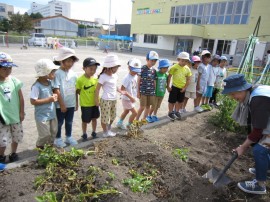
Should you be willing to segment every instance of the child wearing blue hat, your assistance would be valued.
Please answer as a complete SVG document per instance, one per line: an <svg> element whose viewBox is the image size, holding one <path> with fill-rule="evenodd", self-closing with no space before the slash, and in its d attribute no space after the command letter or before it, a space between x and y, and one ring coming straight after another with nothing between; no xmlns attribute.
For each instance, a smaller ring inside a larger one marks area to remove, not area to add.
<svg viewBox="0 0 270 202"><path fill-rule="evenodd" d="M270 169L270 86L265 86L263 85L254 87L249 83L245 79L243 74L237 74L230 76L224 80L225 84L224 89L222 93L227 94L234 99L239 102L239 103L232 116L232 118L242 126L251 126L250 131L251 131L248 135L246 140L240 146L235 149L239 156L243 155L252 145L253 147L253 151L255 163L255 168L249 168L249 172L257 177L251 181L238 182L238 187L243 191L248 193L257 194L266 194L266 184L267 174Z"/></svg>
<svg viewBox="0 0 270 202"><path fill-rule="evenodd" d="M156 79L156 91L155 102L153 106L151 107L149 115L151 118L153 122L159 121L158 117L157 116L157 112L161 105L163 99L166 92L167 86L167 81L168 77L167 73L168 69L171 65L168 59L160 59L159 62L158 70L160 70L156 72L157 81ZM152 115L153 113L153 117Z"/></svg>
<svg viewBox="0 0 270 202"><path fill-rule="evenodd" d="M24 109L24 101L23 94L21 89L23 85L23 83L15 77L11 76L12 68L18 66L13 63L11 56L3 52L0 52L0 113L0 163L5 163L6 159L5 152L7 144L11 142L11 152L9 156L9 161L12 162L17 161L19 158L17 152L18 143L22 142L23 136L23 131L22 122L25 116Z"/></svg>

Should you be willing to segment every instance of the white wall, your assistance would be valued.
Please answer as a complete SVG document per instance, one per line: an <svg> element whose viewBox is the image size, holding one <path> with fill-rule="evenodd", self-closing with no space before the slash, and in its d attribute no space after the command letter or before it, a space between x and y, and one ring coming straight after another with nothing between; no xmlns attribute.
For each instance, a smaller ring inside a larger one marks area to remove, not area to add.
<svg viewBox="0 0 270 202"><path fill-rule="evenodd" d="M134 46L146 48L160 49L169 50L173 50L174 48L174 43L175 37L173 36L158 36L158 42L157 44L145 43L144 42L144 35L142 34L138 35L137 36L138 41L133 43Z"/></svg>
<svg viewBox="0 0 270 202"><path fill-rule="evenodd" d="M256 43L254 54L254 60L263 60L265 48L266 48L266 42L261 42L257 44Z"/></svg>
<svg viewBox="0 0 270 202"><path fill-rule="evenodd" d="M197 50L198 50L198 48L202 46L202 38L193 38L193 42L192 53Z"/></svg>

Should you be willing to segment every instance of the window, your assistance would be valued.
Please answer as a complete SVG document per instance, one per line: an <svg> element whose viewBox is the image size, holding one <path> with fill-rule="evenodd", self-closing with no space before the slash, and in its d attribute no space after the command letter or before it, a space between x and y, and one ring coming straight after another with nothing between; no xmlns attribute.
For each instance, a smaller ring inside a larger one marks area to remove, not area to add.
<svg viewBox="0 0 270 202"><path fill-rule="evenodd" d="M179 23L182 24L247 24L249 18L252 2L252 0L228 0L228 1L208 3L195 4L191 5L186 5L174 7L171 8L170 23L173 24Z"/></svg>
<svg viewBox="0 0 270 202"><path fill-rule="evenodd" d="M145 34L144 37L144 43L150 43L157 44L157 40L158 36L157 35L153 35Z"/></svg>
<svg viewBox="0 0 270 202"><path fill-rule="evenodd" d="M1 6L0 7L0 12L5 12L5 7Z"/></svg>

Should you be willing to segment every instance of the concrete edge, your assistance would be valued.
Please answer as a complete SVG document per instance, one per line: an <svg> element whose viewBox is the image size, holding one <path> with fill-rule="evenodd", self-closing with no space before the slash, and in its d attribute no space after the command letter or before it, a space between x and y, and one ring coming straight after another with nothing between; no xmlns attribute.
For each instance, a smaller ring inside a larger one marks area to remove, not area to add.
<svg viewBox="0 0 270 202"><path fill-rule="evenodd" d="M4 169L8 170L16 168L25 166L25 165L29 164L37 159L37 155L34 155L23 159L16 162L6 164L6 168ZM84 148L87 147L95 145L93 144L108 138L102 138L102 132L98 132L97 134L99 138L93 139L83 142L79 142L78 145L72 146L78 149ZM160 120L157 122L152 123L142 126L142 129L146 130L162 126L169 123L169 122L173 122L166 116L160 117ZM188 116L189 117L193 116L197 114L197 112L193 111L189 112L188 112L182 115L182 118L183 119L174 121L174 122L181 121L185 120ZM122 130L116 131L120 134L118 135L124 135L124 132L121 132L124 130ZM66 147L65 148L66 151L70 151L72 147L70 146Z"/></svg>

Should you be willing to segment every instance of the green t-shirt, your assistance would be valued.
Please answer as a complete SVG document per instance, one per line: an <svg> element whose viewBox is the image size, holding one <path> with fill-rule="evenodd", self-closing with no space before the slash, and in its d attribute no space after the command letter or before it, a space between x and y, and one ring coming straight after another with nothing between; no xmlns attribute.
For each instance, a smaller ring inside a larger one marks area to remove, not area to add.
<svg viewBox="0 0 270 202"><path fill-rule="evenodd" d="M156 72L156 78L157 76L156 85L156 96L161 97L163 97L165 95L166 91L167 83L167 79L168 75L165 73Z"/></svg>
<svg viewBox="0 0 270 202"><path fill-rule="evenodd" d="M20 114L19 116L20 110L20 103L18 91L21 89L23 85L21 81L15 78L10 76L8 80L3 82L0 81L0 113L6 125L14 124L20 122Z"/></svg>
<svg viewBox="0 0 270 202"><path fill-rule="evenodd" d="M186 78L191 76L192 74L190 68L187 66L181 66L177 63L170 68L169 73L170 74L172 75L172 85L180 89L184 87L186 83Z"/></svg>
<svg viewBox="0 0 270 202"><path fill-rule="evenodd" d="M90 107L95 106L95 94L96 88L98 81L98 79L94 77L88 78L84 75L83 75L77 79L76 84L76 89L79 89L80 91L80 96L79 100L80 102L80 106L85 107Z"/></svg>

